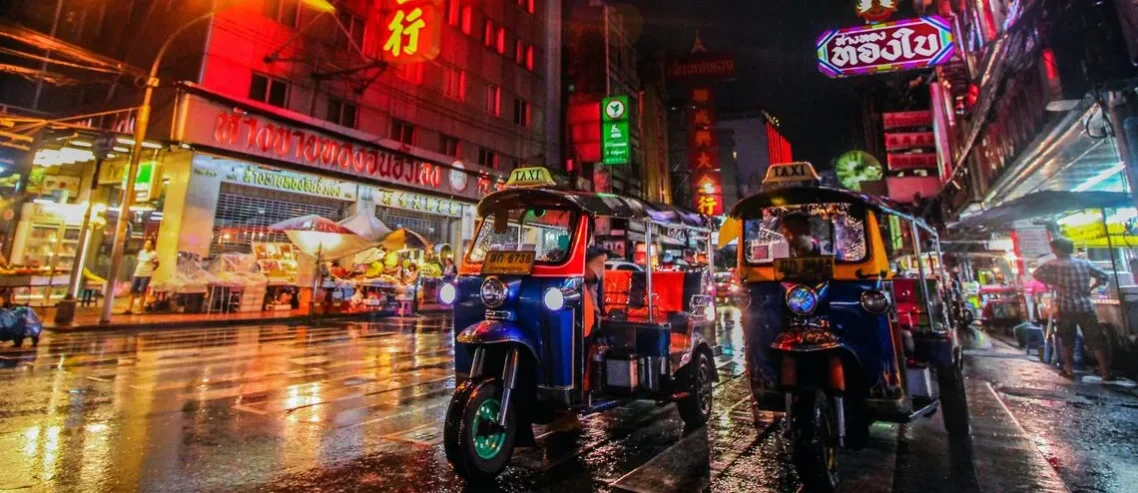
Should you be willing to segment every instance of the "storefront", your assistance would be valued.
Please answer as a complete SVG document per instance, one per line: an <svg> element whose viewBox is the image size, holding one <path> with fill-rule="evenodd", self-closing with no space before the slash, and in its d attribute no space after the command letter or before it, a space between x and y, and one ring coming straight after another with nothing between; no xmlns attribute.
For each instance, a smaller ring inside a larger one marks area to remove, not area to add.
<svg viewBox="0 0 1138 493"><path fill-rule="evenodd" d="M475 199L490 189L491 178L468 169L461 161L445 164L381 147L368 140L327 130L324 123L296 115L247 107L192 87L180 94L179 113L174 120L174 139L187 149L187 158L164 166L168 188L163 220L158 234L159 270L155 275L156 288L175 294L206 291L205 298L212 299L219 274L235 288L264 297L264 303L237 302L240 311L302 309L314 292L318 300L353 301L356 305L377 298L372 289L391 292L385 299L414 299L414 305L427 304L443 272L443 261L461 248L464 237L473 229ZM347 256L320 248L313 252L303 252L295 232L273 227L300 218L316 218L329 225L357 223L359 218L387 231L406 230L399 238L415 240L397 244L362 233L352 240L368 246ZM207 311L228 308L210 300L203 309ZM169 308L185 311L184 303Z"/></svg>

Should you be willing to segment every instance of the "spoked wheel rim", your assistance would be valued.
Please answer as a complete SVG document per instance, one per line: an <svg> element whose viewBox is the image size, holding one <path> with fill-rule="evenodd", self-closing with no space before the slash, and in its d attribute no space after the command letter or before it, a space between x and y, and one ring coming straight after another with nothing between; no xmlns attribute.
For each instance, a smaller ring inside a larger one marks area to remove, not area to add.
<svg viewBox="0 0 1138 493"><path fill-rule="evenodd" d="M712 404L712 393L711 376L705 359L704 363L699 365L697 372L698 386L698 400L701 413L706 415L710 413Z"/></svg>
<svg viewBox="0 0 1138 493"><path fill-rule="evenodd" d="M472 436L475 453L481 458L487 460L495 458L502 450L507 437L506 431L498 425L497 421L501 405L499 399L487 399L481 403L475 414L472 425Z"/></svg>

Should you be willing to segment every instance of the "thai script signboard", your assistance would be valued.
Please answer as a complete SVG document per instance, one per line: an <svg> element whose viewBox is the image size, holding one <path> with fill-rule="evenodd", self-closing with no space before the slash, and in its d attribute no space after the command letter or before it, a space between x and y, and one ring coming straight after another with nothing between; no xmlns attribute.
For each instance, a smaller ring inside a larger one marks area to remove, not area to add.
<svg viewBox="0 0 1138 493"><path fill-rule="evenodd" d="M734 78L736 73L734 55L722 53L695 53L681 58L669 60L666 66L666 75L669 80L695 80L708 81Z"/></svg>
<svg viewBox="0 0 1138 493"><path fill-rule="evenodd" d="M819 36L816 45L820 71L830 77L840 77L925 68L941 64L950 59L954 51L952 29L947 21L937 15L864 26L860 26L828 31Z"/></svg>

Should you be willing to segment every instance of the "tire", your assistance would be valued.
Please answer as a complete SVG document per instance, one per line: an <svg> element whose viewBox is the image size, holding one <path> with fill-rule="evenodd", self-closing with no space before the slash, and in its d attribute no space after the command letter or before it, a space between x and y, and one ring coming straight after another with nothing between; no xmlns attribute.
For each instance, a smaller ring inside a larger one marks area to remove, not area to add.
<svg viewBox="0 0 1138 493"><path fill-rule="evenodd" d="M23 344L24 338L23 336L20 336L13 339L13 347L17 348L21 348Z"/></svg>
<svg viewBox="0 0 1138 493"><path fill-rule="evenodd" d="M798 395L793 408L792 425L792 461L804 486L804 491L810 493L833 493L837 489L840 479L837 468L837 441L836 420L827 395L819 389L806 388Z"/></svg>
<svg viewBox="0 0 1138 493"><path fill-rule="evenodd" d="M697 351L695 360L690 364L685 377L685 389L689 394L677 402L677 407L681 417L686 425L692 428L697 428L706 424L710 417L713 405L713 384L715 368L707 354L702 351Z"/></svg>
<svg viewBox="0 0 1138 493"><path fill-rule="evenodd" d="M508 465L514 448L516 435L516 409L509 413L505 427L499 427L496 422L501 405L501 384L499 378L486 377L469 381L456 390L449 406L444 427L444 446L447 457L457 474L470 482L481 483L493 481Z"/></svg>
<svg viewBox="0 0 1138 493"><path fill-rule="evenodd" d="M970 430L970 419L965 389L963 372L958 368L954 366L937 369L938 384L940 391L940 405L943 409L942 414L946 431L951 435L967 435Z"/></svg>
<svg viewBox="0 0 1138 493"><path fill-rule="evenodd" d="M32 344L33 347L38 347L39 342L40 338L39 336L31 336Z"/></svg>

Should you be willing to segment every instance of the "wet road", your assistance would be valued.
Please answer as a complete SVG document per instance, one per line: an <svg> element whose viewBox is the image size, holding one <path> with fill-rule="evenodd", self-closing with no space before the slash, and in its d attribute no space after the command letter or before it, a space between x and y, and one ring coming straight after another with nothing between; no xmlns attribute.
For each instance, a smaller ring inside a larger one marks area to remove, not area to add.
<svg viewBox="0 0 1138 493"><path fill-rule="evenodd" d="M441 425L452 388L452 336L445 315L370 323L343 323L314 327L264 326L216 329L50 334L36 350L0 348L0 491L179 491L236 492L251 491L464 491L464 485L449 469L441 447ZM579 430L538 429L539 447L519 449L497 488L503 491L581 491L679 492L704 491L793 492L800 486L782 450L777 416L753 417L740 363L742 340L733 312L725 312L720 337L724 354L718 361L722 379L715 391L715 415L707 428L685 431L674 406L639 401L584 418ZM975 408L973 439L958 443L945 437L938 417L910 425L875 424L869 449L841 456L845 492L1065 491L1052 470L983 381L968 384ZM1037 458L1037 462L1010 455L1009 450Z"/></svg>

